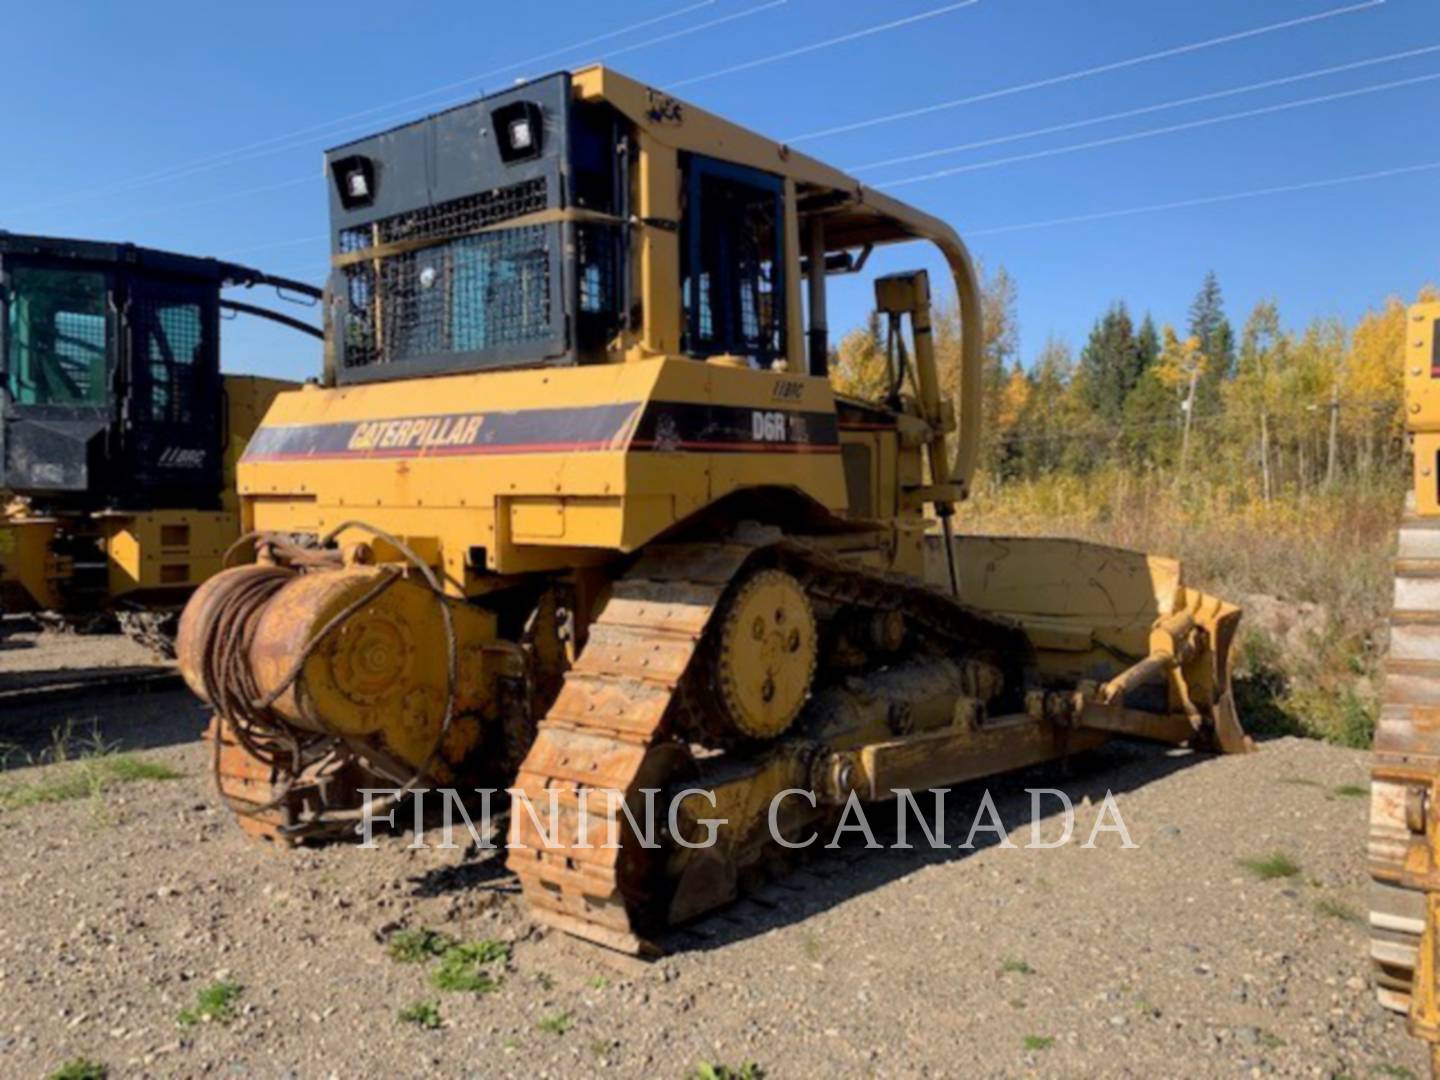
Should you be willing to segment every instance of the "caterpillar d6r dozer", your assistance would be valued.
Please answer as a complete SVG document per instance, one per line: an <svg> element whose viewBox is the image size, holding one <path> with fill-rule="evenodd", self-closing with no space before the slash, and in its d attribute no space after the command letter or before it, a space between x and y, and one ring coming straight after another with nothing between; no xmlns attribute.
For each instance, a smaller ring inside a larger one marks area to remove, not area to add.
<svg viewBox="0 0 1440 1080"><path fill-rule="evenodd" d="M474 787L500 780L551 822L514 812L510 863L536 916L613 948L644 952L665 928L728 902L786 853L779 842L835 818L852 794L866 801L1020 768L1097 746L1116 733L1223 750L1247 749L1231 700L1226 659L1239 611L1186 586L1175 561L1059 540L952 539L951 512L966 496L980 435L981 309L975 274L963 243L946 225L809 158L599 66L542 79L330 152L334 254L325 381L278 397L238 467L242 508L259 560L224 571L198 591L182 619L178 652L190 685L215 706L219 786L248 830L297 839L354 825L356 787ZM941 399L924 271L880 277L874 292L893 334L892 392L880 403L837 396L827 376L826 277L860 268L874 245L930 242L951 270L965 322L959 402ZM643 794L694 786L715 798L686 800L652 847L642 842ZM795 787L814 797L786 800L773 834L766 819L774 795ZM701 817L725 820L711 847L693 847Z"/></svg>
<svg viewBox="0 0 1440 1080"><path fill-rule="evenodd" d="M0 233L0 610L53 613L80 624L114 619L149 643L166 650L179 609L195 587L219 569L224 551L240 534L233 465L276 394L296 383L219 373L221 309L258 315L316 334L313 328L288 316L221 297L223 288L272 285L319 300L318 290L240 266L124 245Z"/></svg>
<svg viewBox="0 0 1440 1080"><path fill-rule="evenodd" d="M1408 1013L1411 1032L1431 1043L1433 1073L1440 1076L1440 908L1440 479L1440 303L1414 305L1408 313L1404 357L1404 409L1413 458L1413 483L1398 537L1393 608L1381 711L1375 738L1372 771L1369 854L1372 881L1371 948L1379 1000L1385 1007Z"/></svg>

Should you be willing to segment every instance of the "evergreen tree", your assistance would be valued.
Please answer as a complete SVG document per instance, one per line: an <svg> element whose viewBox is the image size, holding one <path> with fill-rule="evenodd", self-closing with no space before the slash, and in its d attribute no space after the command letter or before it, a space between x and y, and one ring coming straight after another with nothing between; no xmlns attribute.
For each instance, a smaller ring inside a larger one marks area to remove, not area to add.
<svg viewBox="0 0 1440 1080"><path fill-rule="evenodd" d="M1203 373L1196 387L1195 412L1203 416L1213 415L1220 408L1220 384L1234 376L1236 368L1236 343L1233 328L1224 312L1222 291L1213 270L1208 272L1189 312L1189 335L1198 340L1205 358Z"/></svg>
<svg viewBox="0 0 1440 1080"><path fill-rule="evenodd" d="M1139 382L1144 366L1140 343L1135 334L1132 321L1123 302L1116 302L1095 325L1080 358L1080 373L1087 402L1093 411L1109 423L1118 422L1122 416L1126 398Z"/></svg>
<svg viewBox="0 0 1440 1080"><path fill-rule="evenodd" d="M1151 315L1147 312L1140 328L1137 338L1141 358L1142 372L1147 371L1154 365L1161 355L1161 345L1160 338Z"/></svg>
<svg viewBox="0 0 1440 1080"><path fill-rule="evenodd" d="M1052 337L1046 343L1034 363L1030 376L1030 388L1015 430L1021 459L1020 470L1025 476L1032 478L1061 468L1078 429L1091 421L1083 404L1077 401L1070 387L1074 364L1070 348L1062 341Z"/></svg>

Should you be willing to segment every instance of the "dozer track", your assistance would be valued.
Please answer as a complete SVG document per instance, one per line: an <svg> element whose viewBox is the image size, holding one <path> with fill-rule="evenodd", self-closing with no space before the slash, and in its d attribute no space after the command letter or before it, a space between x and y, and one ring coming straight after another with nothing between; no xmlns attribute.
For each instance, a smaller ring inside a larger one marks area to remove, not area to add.
<svg viewBox="0 0 1440 1080"><path fill-rule="evenodd" d="M1374 745L1368 854L1373 889L1369 919L1377 995L1382 1005L1400 1012L1408 1010L1424 919L1425 894L1414 880L1407 880L1407 862L1424 842L1426 802L1432 782L1440 772L1440 520L1407 513L1399 530L1389 652L1385 664L1384 694Z"/></svg>
<svg viewBox="0 0 1440 1080"><path fill-rule="evenodd" d="M704 771L708 782L729 772L750 773L785 757L801 785L810 786L806 755L783 737L698 762L684 735L704 730L705 688L695 686L698 656L729 587L758 561L775 561L802 580L811 599L828 611L903 612L908 626L932 648L982 658L1017 670L1029 647L1022 632L1007 622L981 614L908 577L872 570L801 540L774 535L761 541L660 545L648 551L613 586L611 595L590 627L589 638L540 729L515 783L542 817L539 822L522 808L512 809L511 867L518 875L528 904L538 917L567 932L625 952L651 954L668 925L729 901L733 893L691 905L678 921L672 914L665 848L645 849L635 843L617 799L602 797L605 791L623 792L633 809L643 788L670 790ZM554 797L556 833L544 836L540 825ZM611 835L622 838L618 847L604 845ZM830 812L822 803L816 818Z"/></svg>

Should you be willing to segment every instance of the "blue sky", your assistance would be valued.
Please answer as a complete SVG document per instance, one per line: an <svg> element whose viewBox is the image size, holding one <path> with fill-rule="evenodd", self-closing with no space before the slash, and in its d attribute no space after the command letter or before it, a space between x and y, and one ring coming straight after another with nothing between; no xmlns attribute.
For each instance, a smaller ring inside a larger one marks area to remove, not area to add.
<svg viewBox="0 0 1440 1080"><path fill-rule="evenodd" d="M859 172L877 185L957 168L964 171L894 187L892 192L955 224L987 265L1004 264L1018 281L1022 356L1029 361L1052 333L1079 346L1095 317L1115 299L1179 324L1206 270L1217 271L1235 322L1260 298L1273 297L1292 326L1318 315L1351 318L1391 294L1412 295L1422 282L1440 280L1440 167L1313 188L1298 186L1440 163L1440 78L1440 51L1351 66L1440 43L1440 5L1433 0L1012 0L628 0L622 3L532 0L527 4L349 1L343 4L256 2L225 6L159 1L9 4L9 25L23 20L25 47L5 50L9 105L0 124L0 229L137 242L240 261L319 282L326 266L323 149L516 79L596 59L844 168L984 141L991 145ZM319 348L251 321L226 326L226 369L301 377L317 372ZM1311 16L1313 21L1018 92L1014 88ZM868 307L868 280L835 282L833 327L859 323ZM1276 188L1282 193L1015 230L1010 227ZM1090 120L1348 65L1349 69L1097 123ZM878 271L937 264L913 246L872 260ZM987 99L812 138L802 136L1000 91ZM1323 97L1331 100L1208 124L1198 122ZM1010 137L1067 124L1072 129L1019 139ZM1074 152L1064 148L1113 138L1124 140Z"/></svg>

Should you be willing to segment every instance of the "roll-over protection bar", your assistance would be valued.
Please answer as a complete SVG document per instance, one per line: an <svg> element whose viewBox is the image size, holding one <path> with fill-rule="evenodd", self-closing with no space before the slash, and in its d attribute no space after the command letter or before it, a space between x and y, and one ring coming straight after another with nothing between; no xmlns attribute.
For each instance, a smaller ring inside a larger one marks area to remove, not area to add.
<svg viewBox="0 0 1440 1080"><path fill-rule="evenodd" d="M957 443L950 471L951 481L962 489L967 498L977 461L982 417L982 385L984 332L981 290L977 274L967 248L952 228L944 227L941 232L930 237L943 253L951 270L960 307L961 325L961 364L957 418Z"/></svg>
<svg viewBox="0 0 1440 1080"><path fill-rule="evenodd" d="M928 240L939 248L950 268L960 309L961 350L957 412L957 443L948 474L949 482L959 488L961 498L968 497L978 457L982 418L982 387L984 327L980 281L967 247L951 226L900 201L861 185L857 201L868 210L889 219L898 230L916 239ZM942 483L944 478L936 475L933 482Z"/></svg>

